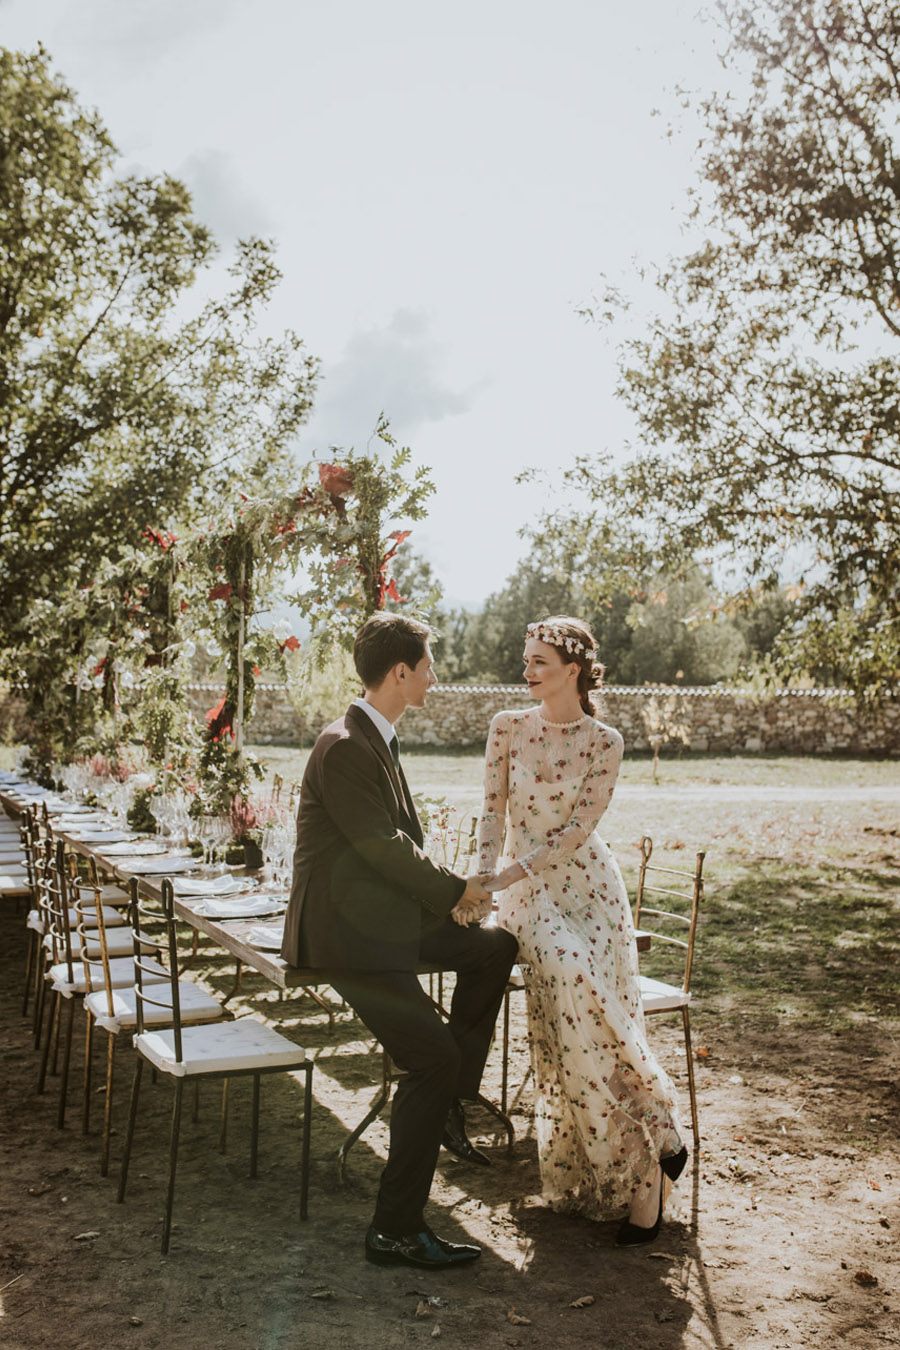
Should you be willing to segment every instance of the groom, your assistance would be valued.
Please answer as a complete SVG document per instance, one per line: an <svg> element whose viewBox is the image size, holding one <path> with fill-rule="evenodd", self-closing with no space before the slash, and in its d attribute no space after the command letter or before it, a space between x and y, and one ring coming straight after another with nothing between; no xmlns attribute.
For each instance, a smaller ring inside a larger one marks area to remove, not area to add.
<svg viewBox="0 0 900 1350"><path fill-rule="evenodd" d="M460 1098L477 1098L493 1027L516 953L516 940L502 929L478 927L491 899L476 878L467 880L432 862L422 851L423 834L401 764L395 725L407 707L422 707L435 680L427 625L402 615L379 613L367 620L355 639L354 661L365 691L340 719L322 731L309 758L302 784L292 885L281 954L290 965L327 969L331 985L351 1006L404 1073L396 1089L391 1115L389 1152L364 1250L369 1261L439 1269L464 1263L481 1255L479 1247L447 1243L428 1228L423 1214L441 1144L469 1161L489 1161L468 1141ZM457 972L449 1023L443 1021L414 973L420 962Z"/></svg>

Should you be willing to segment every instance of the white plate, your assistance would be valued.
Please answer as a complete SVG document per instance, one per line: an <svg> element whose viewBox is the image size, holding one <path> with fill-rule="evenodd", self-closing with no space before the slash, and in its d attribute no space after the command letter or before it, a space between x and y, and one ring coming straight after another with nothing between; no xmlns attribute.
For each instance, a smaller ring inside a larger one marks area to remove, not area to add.
<svg viewBox="0 0 900 1350"><path fill-rule="evenodd" d="M194 908L195 913L202 916L223 919L236 919L283 913L286 907L286 902L270 897L204 898Z"/></svg>
<svg viewBox="0 0 900 1350"><path fill-rule="evenodd" d="M203 877L181 878L175 884L175 894L183 897L202 896L225 896L241 894L255 889L255 883L251 877L237 877L227 874L214 877Z"/></svg>
<svg viewBox="0 0 900 1350"><path fill-rule="evenodd" d="M165 855L167 851L166 845L158 841L151 839L143 840L137 839L130 842L111 843L102 850L104 856L111 857Z"/></svg>
<svg viewBox="0 0 900 1350"><path fill-rule="evenodd" d="M283 940L284 924L276 921L269 924L260 924L251 928L248 934L249 943L261 950L280 952Z"/></svg>
<svg viewBox="0 0 900 1350"><path fill-rule="evenodd" d="M123 871L138 875L154 875L169 876L190 871L197 865L195 859L191 857L164 857L145 858L135 857L121 860L119 865Z"/></svg>
<svg viewBox="0 0 900 1350"><path fill-rule="evenodd" d="M88 832L80 830L70 832L70 837L73 841L91 844L112 844L135 841L136 837L133 833L120 830L101 830Z"/></svg>

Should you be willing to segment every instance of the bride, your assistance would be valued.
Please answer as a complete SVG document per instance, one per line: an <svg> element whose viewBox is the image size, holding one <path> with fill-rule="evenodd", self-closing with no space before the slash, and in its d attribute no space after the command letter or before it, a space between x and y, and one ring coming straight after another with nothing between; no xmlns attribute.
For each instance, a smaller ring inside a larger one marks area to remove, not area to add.
<svg viewBox="0 0 900 1350"><path fill-rule="evenodd" d="M596 1219L624 1217L616 1240L623 1246L653 1240L658 1232L663 1210L663 1175L675 1181L686 1164L673 1086L649 1049L639 995L636 947L626 890L617 863L595 830L611 799L623 752L622 736L595 718L589 695L603 680L594 638L586 623L559 615L527 627L523 674L538 707L498 713L491 722L486 754L484 804L479 823L479 873L494 873L501 853L509 864L486 880L487 889L499 892L499 923L517 938L526 984L531 1047L536 1081L536 1125L543 1193L550 1206Z"/></svg>

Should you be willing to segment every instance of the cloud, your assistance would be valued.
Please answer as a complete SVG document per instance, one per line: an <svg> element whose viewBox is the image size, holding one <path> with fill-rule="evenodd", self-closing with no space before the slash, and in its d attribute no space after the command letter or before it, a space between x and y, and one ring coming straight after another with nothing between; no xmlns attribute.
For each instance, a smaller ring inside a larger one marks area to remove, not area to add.
<svg viewBox="0 0 900 1350"><path fill-rule="evenodd" d="M242 186L232 159L226 152L212 147L190 154L180 167L177 176L184 180L191 190L195 214L221 242L227 243L250 234L267 234L272 227L259 202Z"/></svg>
<svg viewBox="0 0 900 1350"><path fill-rule="evenodd" d="M99 49L125 63L140 66L161 59L187 39L226 22L240 0L94 0L93 5L82 4L72 8L60 26L67 39L81 37L84 45Z"/></svg>
<svg viewBox="0 0 900 1350"><path fill-rule="evenodd" d="M419 426L468 413L485 385L485 380L461 390L452 388L440 373L447 347L431 334L429 317L420 310L402 309L395 312L387 326L358 332L351 337L340 359L330 365L324 362L315 411L301 441L304 449L325 448L330 445L363 447L368 439L380 413L384 411L397 435L407 439Z"/></svg>

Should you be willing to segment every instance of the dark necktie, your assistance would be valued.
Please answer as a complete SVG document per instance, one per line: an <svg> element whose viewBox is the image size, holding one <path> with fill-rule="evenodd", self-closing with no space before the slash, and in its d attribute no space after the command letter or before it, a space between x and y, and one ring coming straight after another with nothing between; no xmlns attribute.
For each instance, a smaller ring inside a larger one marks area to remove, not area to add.
<svg viewBox="0 0 900 1350"><path fill-rule="evenodd" d="M400 765L399 752L399 745L398 738L395 733L388 744L388 745L395 767L399 770Z"/></svg>

